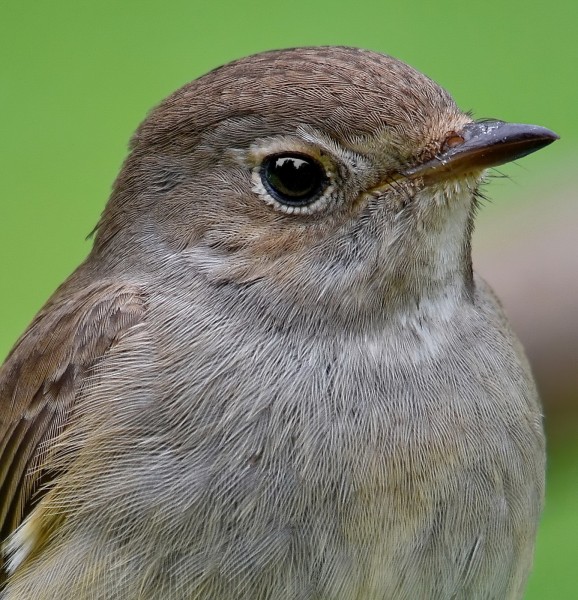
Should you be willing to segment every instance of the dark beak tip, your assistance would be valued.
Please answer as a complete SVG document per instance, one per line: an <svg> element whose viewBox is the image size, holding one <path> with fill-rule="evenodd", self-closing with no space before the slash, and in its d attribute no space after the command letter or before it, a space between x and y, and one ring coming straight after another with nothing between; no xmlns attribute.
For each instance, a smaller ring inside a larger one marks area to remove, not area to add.
<svg viewBox="0 0 578 600"><path fill-rule="evenodd" d="M546 130L549 132L551 140L554 141L560 139L560 136L556 133L550 130Z"/></svg>
<svg viewBox="0 0 578 600"><path fill-rule="evenodd" d="M531 126L521 125L521 127L527 127L528 129L527 134L528 138L542 139L547 143L551 143L561 138L560 136L553 131L544 127L538 126Z"/></svg>

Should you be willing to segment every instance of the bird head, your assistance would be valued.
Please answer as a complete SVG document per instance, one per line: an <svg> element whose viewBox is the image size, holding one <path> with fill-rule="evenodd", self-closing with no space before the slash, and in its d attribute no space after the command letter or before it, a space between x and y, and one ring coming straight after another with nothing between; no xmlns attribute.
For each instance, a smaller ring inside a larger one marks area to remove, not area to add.
<svg viewBox="0 0 578 600"><path fill-rule="evenodd" d="M543 127L477 120L460 110L447 92L420 72L389 56L353 48L319 47L266 52L227 64L184 86L155 108L133 136L130 151L98 229L94 253L110 263L140 260L140 268L177 273L185 281L201 278L209 285L251 289L272 303L352 314L377 308L390 311L438 294L459 298L471 292L472 280L470 241L476 202L486 169L520 157L552 142L558 136Z"/></svg>

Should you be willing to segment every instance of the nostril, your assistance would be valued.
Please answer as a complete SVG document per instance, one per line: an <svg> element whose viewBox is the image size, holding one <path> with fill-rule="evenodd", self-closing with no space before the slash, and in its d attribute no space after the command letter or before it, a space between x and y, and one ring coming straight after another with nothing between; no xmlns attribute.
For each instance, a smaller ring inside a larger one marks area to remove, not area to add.
<svg viewBox="0 0 578 600"><path fill-rule="evenodd" d="M451 132L446 138L442 146L442 151L445 151L455 147L459 146L464 143L465 140L463 136L455 132Z"/></svg>

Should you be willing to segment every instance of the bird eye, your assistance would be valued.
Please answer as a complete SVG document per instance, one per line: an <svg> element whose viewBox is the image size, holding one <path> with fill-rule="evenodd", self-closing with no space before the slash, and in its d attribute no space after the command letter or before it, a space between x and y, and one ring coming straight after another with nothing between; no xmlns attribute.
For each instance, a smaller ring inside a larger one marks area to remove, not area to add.
<svg viewBox="0 0 578 600"><path fill-rule="evenodd" d="M308 155L292 153L290 154L276 154L269 156L263 161L260 174L263 184L269 193L280 203L294 207L301 207L309 205L321 195L328 183L328 178L322 165Z"/></svg>

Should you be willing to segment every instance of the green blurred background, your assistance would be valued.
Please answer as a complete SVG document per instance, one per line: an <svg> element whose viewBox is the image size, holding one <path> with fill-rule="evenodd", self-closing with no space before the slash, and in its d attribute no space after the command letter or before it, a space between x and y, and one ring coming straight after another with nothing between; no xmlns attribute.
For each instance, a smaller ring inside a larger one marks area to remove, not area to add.
<svg viewBox="0 0 578 600"><path fill-rule="evenodd" d="M347 3L295 0L288 2L99 1L57 0L45 3L5 1L0 9L1 82L0 87L0 359L55 288L85 256L91 244L84 239L96 222L125 153L128 139L148 110L180 85L229 60L262 50L300 45L341 44L360 46L392 54L420 69L451 91L460 106L476 115L549 126L563 137L558 143L515 164L499 168L508 178L495 180L486 191L493 200L482 210L476 235L476 250L486 278L511 300L505 304L527 345L544 393L550 448L547 506L539 536L535 568L525 598L568 600L578 598L576 559L578 555L578 393L572 372L578 369L576 350L577 296L559 307L557 300L576 290L578 241L555 254L558 239L578 239L576 220L578 137L577 83L578 43L578 10L576 0L549 2L487 0L483 2L394 2L359 0ZM546 265L551 295L542 300L522 291L530 276L543 277L532 257L540 231L546 239L541 257L554 257ZM548 318L560 319L563 341L558 342ZM510 255L521 256L522 264L507 261ZM539 336L531 323L545 323ZM563 327L572 318L572 328Z"/></svg>

